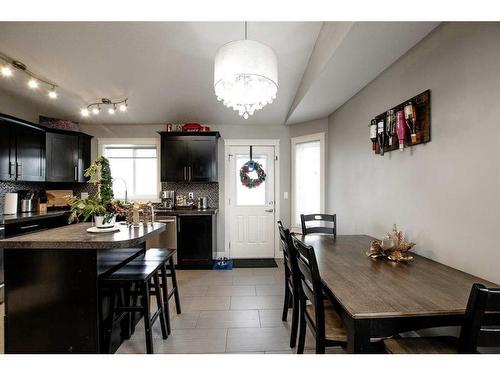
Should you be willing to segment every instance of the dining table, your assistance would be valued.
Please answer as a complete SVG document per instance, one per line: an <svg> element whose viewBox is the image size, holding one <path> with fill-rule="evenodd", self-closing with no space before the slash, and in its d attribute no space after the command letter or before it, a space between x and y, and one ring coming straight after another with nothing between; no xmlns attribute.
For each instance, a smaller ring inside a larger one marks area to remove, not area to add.
<svg viewBox="0 0 500 375"><path fill-rule="evenodd" d="M327 296L337 308L347 330L347 353L367 353L375 351L377 339L425 328L457 326L461 326L464 316L471 288L474 283L479 283L489 287L499 287L495 284L412 252L413 259L405 262L395 262L385 259L372 259L366 255L373 237L366 235L340 235L294 234L297 239L314 248L320 274Z"/></svg>

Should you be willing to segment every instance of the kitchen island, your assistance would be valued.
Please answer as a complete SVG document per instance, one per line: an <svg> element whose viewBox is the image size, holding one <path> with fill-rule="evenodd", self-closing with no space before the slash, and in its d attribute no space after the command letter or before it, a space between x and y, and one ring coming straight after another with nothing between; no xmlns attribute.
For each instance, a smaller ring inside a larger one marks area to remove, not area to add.
<svg viewBox="0 0 500 375"><path fill-rule="evenodd" d="M117 268L138 256L145 250L145 241L165 230L165 224L156 223L138 227L120 226L120 232L93 234L86 231L92 224L82 223L14 237L0 241L0 248L4 248L5 290L5 353L101 353L99 325L99 302L103 300L98 287L99 275ZM109 256L113 259L113 266L109 266ZM108 265L106 269L102 267L103 263Z"/></svg>

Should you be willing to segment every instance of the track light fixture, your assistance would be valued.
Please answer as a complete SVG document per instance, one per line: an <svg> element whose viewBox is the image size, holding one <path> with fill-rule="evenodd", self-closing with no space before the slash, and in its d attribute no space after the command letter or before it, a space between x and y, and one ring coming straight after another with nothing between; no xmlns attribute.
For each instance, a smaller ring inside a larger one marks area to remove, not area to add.
<svg viewBox="0 0 500 375"><path fill-rule="evenodd" d="M112 100L108 98L103 98L99 101L90 104L85 108L81 109L81 113L82 117L88 117L91 112L94 116L100 114L102 108L107 108L108 115L114 115L118 107L121 113L127 111L128 107L128 98L121 100Z"/></svg>
<svg viewBox="0 0 500 375"><path fill-rule="evenodd" d="M42 85L47 87L47 94L50 99L57 99L58 96L57 89L58 86L54 83L43 78L37 75L28 69L26 65L20 61L11 58L1 53L0 54L0 73L2 77L7 78L14 76L15 72L19 71L19 72L23 73L29 77L27 85L30 89L35 90L39 88Z"/></svg>

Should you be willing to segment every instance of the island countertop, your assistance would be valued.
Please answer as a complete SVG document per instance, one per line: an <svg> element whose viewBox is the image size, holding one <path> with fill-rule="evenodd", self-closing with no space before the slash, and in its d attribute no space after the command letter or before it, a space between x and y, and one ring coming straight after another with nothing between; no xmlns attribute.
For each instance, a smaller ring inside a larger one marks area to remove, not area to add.
<svg viewBox="0 0 500 375"><path fill-rule="evenodd" d="M104 249L135 247L145 242L145 240L152 236L160 233L165 230L165 224L157 223L145 225L141 225L137 228L132 226L120 225L120 231L109 233L90 233L86 230L91 227L92 223L79 223L33 233L11 237L0 241L0 248L7 249Z"/></svg>

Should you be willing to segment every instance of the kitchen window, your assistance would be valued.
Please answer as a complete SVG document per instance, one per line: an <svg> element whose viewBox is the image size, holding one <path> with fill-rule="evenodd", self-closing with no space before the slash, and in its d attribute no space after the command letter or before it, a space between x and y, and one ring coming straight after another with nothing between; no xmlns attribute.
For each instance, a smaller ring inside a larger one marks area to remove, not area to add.
<svg viewBox="0 0 500 375"><path fill-rule="evenodd" d="M300 214L324 213L325 207L324 200L325 162L325 133L318 133L310 135L292 138L291 141L292 163L292 225L295 230L300 230L301 225Z"/></svg>
<svg viewBox="0 0 500 375"><path fill-rule="evenodd" d="M157 200L160 188L159 169L159 148L157 139L135 139L131 140L123 139L100 139L99 141L101 154L109 160L113 181L113 189L115 197L121 199L125 199L125 190L127 193L127 199L139 201Z"/></svg>

